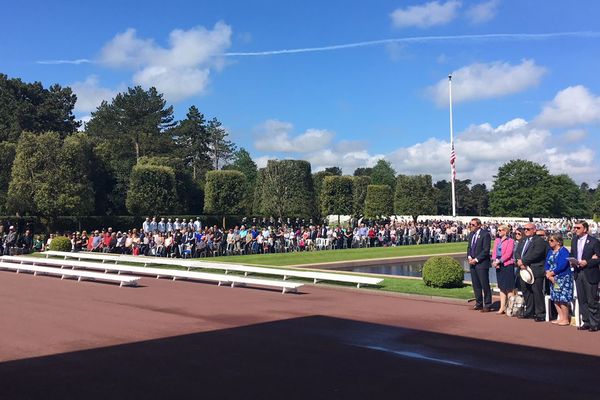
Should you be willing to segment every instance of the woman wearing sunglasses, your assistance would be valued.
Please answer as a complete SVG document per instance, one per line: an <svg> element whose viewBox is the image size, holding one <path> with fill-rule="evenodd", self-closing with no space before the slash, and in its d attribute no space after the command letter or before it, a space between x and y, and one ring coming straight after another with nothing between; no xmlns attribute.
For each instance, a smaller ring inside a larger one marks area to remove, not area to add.
<svg viewBox="0 0 600 400"><path fill-rule="evenodd" d="M514 251L515 245L513 239L508 236L508 229L506 225L500 225L498 228L498 237L494 240L493 251L494 260L492 264L496 271L498 287L500 291L500 306L497 314L505 314L508 297L512 294L515 287L514 258Z"/></svg>

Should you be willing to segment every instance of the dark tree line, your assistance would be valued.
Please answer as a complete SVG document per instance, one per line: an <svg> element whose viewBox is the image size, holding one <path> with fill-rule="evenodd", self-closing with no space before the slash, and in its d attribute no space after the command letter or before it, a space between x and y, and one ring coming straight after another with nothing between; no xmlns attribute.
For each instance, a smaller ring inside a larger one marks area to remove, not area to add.
<svg viewBox="0 0 600 400"><path fill-rule="evenodd" d="M191 106L183 120L175 121L173 109L155 89L132 88L99 105L82 132L72 113L77 98L70 89L54 85L46 89L39 82L27 83L0 74L0 213L5 214L34 215L53 218L62 215L82 216L91 215L199 214L203 212L221 216L239 214L272 217L322 218L330 213L372 218L394 214L417 216L426 214L451 215L451 184L444 180L433 183L430 175L398 176L389 161L381 159L373 167L356 169L353 176L343 176L341 168L334 166L313 174L310 163L302 160L269 160L266 167L259 169L246 149L236 147L217 118L207 119L197 107ZM587 217L600 214L600 191L584 183L578 187L567 175L551 176L545 166L522 160L514 160L499 168L492 188L466 180L455 181L458 215L538 216L555 217Z"/></svg>

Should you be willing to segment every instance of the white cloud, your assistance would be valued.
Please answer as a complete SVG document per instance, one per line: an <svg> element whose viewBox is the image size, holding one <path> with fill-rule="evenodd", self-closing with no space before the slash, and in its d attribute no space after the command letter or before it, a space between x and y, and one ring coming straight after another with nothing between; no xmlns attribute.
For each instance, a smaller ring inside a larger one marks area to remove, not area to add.
<svg viewBox="0 0 600 400"><path fill-rule="evenodd" d="M139 38L135 30L130 28L123 33L117 35L102 48L100 56L100 62L110 67L117 68L126 68L134 70L133 82L145 87L154 86L170 101L178 101L204 92L209 82L210 69L221 69L224 64L221 54L231 45L231 39L232 31L231 27L223 22L217 22L211 31L203 27L198 27L187 30L176 29L169 34L169 47L161 47L151 39Z"/></svg>
<svg viewBox="0 0 600 400"><path fill-rule="evenodd" d="M533 60L524 60L518 65L512 65L506 62L476 63L463 67L452 73L452 94L454 103L473 100L498 97L516 93L537 85L546 71L545 67L537 66ZM440 106L448 105L448 79L442 79L436 84L426 89L427 94Z"/></svg>
<svg viewBox="0 0 600 400"><path fill-rule="evenodd" d="M517 118L495 127L488 123L470 126L464 131L457 134L455 138L455 148L457 155L457 179L470 179L474 183L485 183L491 187L493 178L500 166L513 159L527 159L547 166L552 174L567 174L577 181L596 182L598 167L595 150L583 147L575 148L566 148L563 142L549 130L541 128L521 118ZM399 174L431 174L434 181L450 179L450 145L449 141L432 138L410 146L398 148L386 154L371 154L368 150L368 142L349 142L329 143L325 141L318 142L320 146L313 146L311 151L304 151L297 149L293 152L289 151L291 139L287 141L281 152L276 145L269 147L268 151L285 153L285 158L300 158L311 162L313 172L332 166L339 166L345 174L352 174L356 168L373 166L381 157L389 161ZM291 129L291 124L270 120L274 131L287 134ZM282 158L275 156L262 156L257 159L257 165L266 165L267 159ZM559 148L556 143L562 143Z"/></svg>
<svg viewBox="0 0 600 400"><path fill-rule="evenodd" d="M493 176L501 165L513 159L525 159L546 165L553 174L566 173L576 180L590 180L596 173L598 167L594 159L594 151L583 148L573 150L559 149L555 147L556 139L549 130L538 128L523 119L517 118L495 127L489 124L473 125L456 136L455 141L457 175L457 179L470 179L475 183L481 182L491 185L493 181ZM396 150L387 156L399 173L418 174L432 174L434 181L450 178L449 156L450 152L450 142L437 139L430 139L425 142Z"/></svg>
<svg viewBox="0 0 600 400"><path fill-rule="evenodd" d="M256 140L254 144L257 149L262 151L292 153L308 153L322 148L329 145L334 136L333 132L321 129L308 129L303 133L294 137L290 136L294 126L290 123L281 121L274 119L266 121L255 129Z"/></svg>
<svg viewBox="0 0 600 400"><path fill-rule="evenodd" d="M588 133L586 130L582 129L574 129L566 131L563 135L563 139L567 142L571 143L574 142L578 142L582 140L587 137Z"/></svg>
<svg viewBox="0 0 600 400"><path fill-rule="evenodd" d="M101 86L98 77L95 75L90 75L83 81L77 81L68 86L70 86L77 97L77 101L75 105L75 111L78 113L89 113L96 110L103 100L109 101L116 96L117 92Z"/></svg>
<svg viewBox="0 0 600 400"><path fill-rule="evenodd" d="M557 127L568 127L580 125L600 122L600 97L593 94L584 86L579 85L566 88L558 92L554 99L546 105L536 119L536 123L542 126Z"/></svg>
<svg viewBox="0 0 600 400"><path fill-rule="evenodd" d="M352 151L340 152L330 148L325 148L306 155L305 159L309 161L311 164L313 172L323 170L328 167L336 166L341 168L344 174L352 175L355 169L359 167L373 167L379 159L384 158L384 154L371 154L365 149L356 148Z"/></svg>
<svg viewBox="0 0 600 400"><path fill-rule="evenodd" d="M461 2L452 0L444 3L438 1L434 1L421 5L411 6L404 8L399 8L393 11L391 15L393 26L400 28L414 26L422 28L445 24L453 20L457 15L457 11L461 6Z"/></svg>
<svg viewBox="0 0 600 400"><path fill-rule="evenodd" d="M82 131L81 132L85 131L86 127L86 125L91 119L91 115L84 115L78 119L81 123L80 128L79 126L78 131Z"/></svg>
<svg viewBox="0 0 600 400"><path fill-rule="evenodd" d="M473 23L481 23L486 22L494 18L497 12L497 9L500 3L500 0L491 0L474 5L466 11L467 18Z"/></svg>

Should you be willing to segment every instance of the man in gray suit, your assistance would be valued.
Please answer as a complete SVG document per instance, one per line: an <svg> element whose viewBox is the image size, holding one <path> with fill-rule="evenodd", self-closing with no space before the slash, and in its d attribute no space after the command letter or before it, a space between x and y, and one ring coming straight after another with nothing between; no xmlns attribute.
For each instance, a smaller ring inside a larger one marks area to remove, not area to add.
<svg viewBox="0 0 600 400"><path fill-rule="evenodd" d="M521 318L529 319L533 319L537 322L545 321L544 285L545 277L545 263L547 252L547 244L541 236L536 235L536 227L532 222L525 225L524 231L525 239L520 260L516 263L520 269L531 268L534 277L534 281L531 285L520 278L518 279L520 288L523 293L525 302L525 312Z"/></svg>
<svg viewBox="0 0 600 400"><path fill-rule="evenodd" d="M492 301L491 288L489 282L490 256L491 238L489 232L481 227L481 221L477 218L473 218L470 223L471 232L468 237L468 245L467 252L473 289L476 301L473 310L478 310L482 312L489 312Z"/></svg>

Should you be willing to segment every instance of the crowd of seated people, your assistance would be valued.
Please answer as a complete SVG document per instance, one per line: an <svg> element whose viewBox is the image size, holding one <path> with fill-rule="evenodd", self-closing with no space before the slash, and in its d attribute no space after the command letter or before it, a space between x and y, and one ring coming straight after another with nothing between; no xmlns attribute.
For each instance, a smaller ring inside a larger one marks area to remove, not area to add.
<svg viewBox="0 0 600 400"><path fill-rule="evenodd" d="M233 255L343 249L350 248L383 247L459 242L465 241L468 233L467 227L462 221L446 219L419 221L391 219L380 221L358 221L354 226L318 224L305 220L243 219L242 224L223 230L217 226L204 226L200 220L153 218L148 217L140 227L124 231L115 231L111 228L65 234L71 239L72 251L86 251L123 254L186 258L225 255ZM39 235L32 236L30 229L19 235L12 226L7 230L0 226L0 249L3 254L24 253L44 250L58 233L50 234L44 242ZM570 221L536 224L539 228L551 233L563 233L565 237L571 232ZM492 222L483 225L495 238L500 223ZM521 224L515 222L507 224L511 230L518 228ZM597 224L590 232L594 237L597 233Z"/></svg>
<svg viewBox="0 0 600 400"><path fill-rule="evenodd" d="M255 221L251 224L243 224L224 230L216 226L203 226L199 219L194 221L178 220L174 221L154 218L147 218L140 228L136 228L126 231L115 231L111 228L91 231L74 232L69 235L72 245L72 251L85 251L123 254L186 258L225 255L251 254L340 249L368 247L382 247L440 243L464 241L464 227L461 222L443 221L431 221L419 223L398 220L361 223L354 227L335 225L305 224L300 221L270 225L270 221ZM44 247L48 247L54 235L50 235Z"/></svg>

